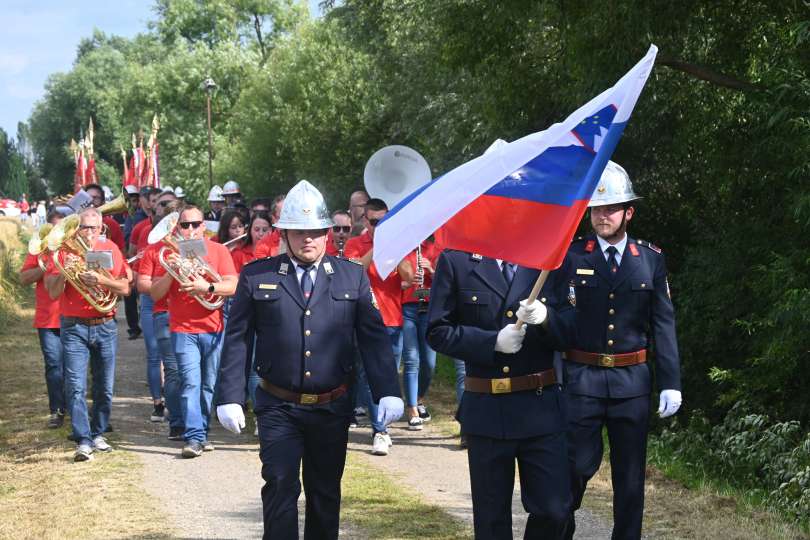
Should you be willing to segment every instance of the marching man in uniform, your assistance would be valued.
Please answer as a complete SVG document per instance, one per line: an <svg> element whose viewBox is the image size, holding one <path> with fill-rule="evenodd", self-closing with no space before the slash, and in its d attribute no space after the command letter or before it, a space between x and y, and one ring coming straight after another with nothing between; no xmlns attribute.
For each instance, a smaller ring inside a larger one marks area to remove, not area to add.
<svg viewBox="0 0 810 540"><path fill-rule="evenodd" d="M238 434L245 425L243 409L247 368L251 363L254 345L256 369L261 377L255 405L264 483L262 494L265 539L294 539L298 537L297 500L300 494L299 471L303 462L303 480L306 497L305 539L336 539L338 535L341 479L345 462L349 422L354 408L347 390L353 375L356 348L360 351L375 402L379 402L379 421L389 425L404 413L389 341L362 265L325 255L328 228L332 225L324 199L315 187L303 180L289 191L277 227L281 231L289 251L285 254L248 263L241 273L228 320L219 383L217 416L224 427Z"/></svg>
<svg viewBox="0 0 810 540"><path fill-rule="evenodd" d="M475 535L476 539L495 539L512 538L512 498L515 476L515 462L518 462L523 506L529 514L524 538L561 538L564 533L571 500L567 463L568 459L564 395L553 367L554 351L566 347L573 332L573 310L566 298L565 273L552 272L538 299L529 304L526 300L539 275L539 271L472 253L446 249L439 257L430 293L427 338L429 344L436 351L464 361L466 369L465 388L458 412L462 435L467 438ZM517 329L518 318L529 324Z"/></svg>
<svg viewBox="0 0 810 540"><path fill-rule="evenodd" d="M627 173L616 163L608 162L589 205L591 224L596 234L574 241L569 251L569 301L576 306L576 338L574 347L566 352L565 381L569 399L570 429L569 434L574 502L573 510L579 508L587 483L599 468L603 456L602 428L607 427L614 494L614 539L640 539L643 513L647 437L652 373L647 352L654 342L656 383L661 390L658 413L663 418L676 413L681 403L680 369L673 306L670 298L665 261L660 249L645 241L627 236L627 226L635 211L632 201L637 200ZM574 537L574 516L571 512L567 538Z"/></svg>

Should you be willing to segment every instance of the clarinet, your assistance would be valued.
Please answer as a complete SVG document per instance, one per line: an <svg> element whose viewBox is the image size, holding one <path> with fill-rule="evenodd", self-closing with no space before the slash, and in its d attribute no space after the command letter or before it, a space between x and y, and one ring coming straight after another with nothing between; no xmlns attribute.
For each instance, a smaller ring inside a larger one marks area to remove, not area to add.
<svg viewBox="0 0 810 540"><path fill-rule="evenodd" d="M343 240L339 240L338 243L338 255L336 255L340 258L345 258L344 255L344 247L345 243Z"/></svg>
<svg viewBox="0 0 810 540"><path fill-rule="evenodd" d="M429 289L424 288L425 274L424 269L421 265L422 260L421 245L416 247L416 263L417 265L415 281L416 288L413 294L417 297L418 301L417 313L428 313L428 303Z"/></svg>

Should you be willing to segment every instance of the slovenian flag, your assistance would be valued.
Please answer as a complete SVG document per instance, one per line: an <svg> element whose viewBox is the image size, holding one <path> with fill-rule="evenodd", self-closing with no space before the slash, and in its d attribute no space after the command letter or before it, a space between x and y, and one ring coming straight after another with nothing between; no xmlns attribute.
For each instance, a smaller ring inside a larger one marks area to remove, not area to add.
<svg viewBox="0 0 810 540"><path fill-rule="evenodd" d="M652 45L646 55L611 88L603 92L573 113L564 121L510 143L497 141L483 155L463 164L412 193L388 212L375 231L374 261L380 275L388 275L407 254L434 232L441 247L472 252L534 268L551 270L559 267L601 175L617 144L653 66L658 48Z"/></svg>

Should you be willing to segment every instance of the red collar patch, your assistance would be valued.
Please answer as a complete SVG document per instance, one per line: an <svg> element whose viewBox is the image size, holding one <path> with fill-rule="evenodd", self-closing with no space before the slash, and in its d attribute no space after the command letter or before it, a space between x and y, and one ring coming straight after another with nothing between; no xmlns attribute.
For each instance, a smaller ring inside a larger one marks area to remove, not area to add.
<svg viewBox="0 0 810 540"><path fill-rule="evenodd" d="M585 246L585 252L589 253L593 251L595 246L595 240L588 240Z"/></svg>
<svg viewBox="0 0 810 540"><path fill-rule="evenodd" d="M630 243L628 243L628 248L631 253L633 256L637 257L639 256L639 252L637 248L636 244Z"/></svg>

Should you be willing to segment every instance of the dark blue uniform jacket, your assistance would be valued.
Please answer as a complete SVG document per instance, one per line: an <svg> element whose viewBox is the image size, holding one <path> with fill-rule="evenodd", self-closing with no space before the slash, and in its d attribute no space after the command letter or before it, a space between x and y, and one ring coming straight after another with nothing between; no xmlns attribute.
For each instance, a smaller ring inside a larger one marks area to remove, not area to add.
<svg viewBox="0 0 810 540"><path fill-rule="evenodd" d="M246 366L250 367L255 335L256 369L260 376L275 385L294 392L312 394L325 393L351 381L356 351L360 351L374 401L378 402L383 396L400 396L396 367L393 361L390 340L386 333L379 310L375 307L364 267L343 259L325 256L319 266L312 295L307 305L304 300L294 266L286 254L255 261L244 266L240 276L226 328L218 386L218 403L244 403ZM317 406L341 414L349 414L353 407L347 394L330 403Z"/></svg>
<svg viewBox="0 0 810 540"><path fill-rule="evenodd" d="M576 305L576 336L574 349L601 354L626 353L654 347L655 375L659 389L681 390L679 359L675 327L674 311L669 292L664 256L658 248L642 240L629 238L618 271L613 277L604 256L594 235L574 240L569 250L567 263L570 301ZM648 363L632 366L608 368L565 361L566 388L569 393L596 397L629 398L651 393L651 364L653 359L648 353Z"/></svg>
<svg viewBox="0 0 810 540"><path fill-rule="evenodd" d="M494 351L498 332L509 323L515 323L519 301L527 298L539 274L538 270L518 267L509 289L496 260L460 251L446 250L439 258L431 289L429 311L428 342L436 351L465 361L467 376L491 379L526 375L553 368L554 349L563 350L569 344L573 331L574 312L567 300L567 282L558 278L566 273L552 272L539 297L548 307L548 319L543 325L529 326L521 350L515 354L505 354ZM503 394L487 394L465 391L459 407L458 417L463 433L503 439L525 438L566 430L564 395L556 385L540 393L532 391Z"/></svg>

